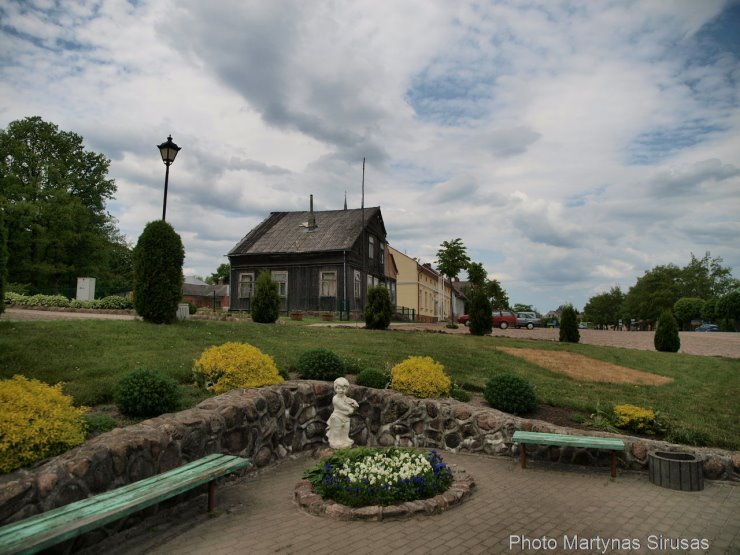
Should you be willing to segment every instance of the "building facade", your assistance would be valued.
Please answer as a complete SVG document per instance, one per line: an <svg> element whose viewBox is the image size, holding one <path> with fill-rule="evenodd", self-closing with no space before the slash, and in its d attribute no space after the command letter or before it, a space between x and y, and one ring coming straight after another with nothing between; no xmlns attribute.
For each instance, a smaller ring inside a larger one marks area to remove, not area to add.
<svg viewBox="0 0 740 555"><path fill-rule="evenodd" d="M451 282L433 268L430 263L421 264L417 259L411 257L390 246L387 248L395 260L398 271L396 278L397 296L397 311L400 315L421 322L428 322L451 321L453 313L458 316L460 312L462 294L455 288Z"/></svg>
<svg viewBox="0 0 740 555"><path fill-rule="evenodd" d="M275 212L248 233L228 254L231 267L230 309L236 311L250 311L255 281L262 271L270 272L272 279L278 283L282 313L298 310L316 312L337 312L356 316L362 313L368 287L384 284L395 294L394 269L387 269L387 246L386 233L380 207L326 211L312 211L313 201L309 212Z"/></svg>

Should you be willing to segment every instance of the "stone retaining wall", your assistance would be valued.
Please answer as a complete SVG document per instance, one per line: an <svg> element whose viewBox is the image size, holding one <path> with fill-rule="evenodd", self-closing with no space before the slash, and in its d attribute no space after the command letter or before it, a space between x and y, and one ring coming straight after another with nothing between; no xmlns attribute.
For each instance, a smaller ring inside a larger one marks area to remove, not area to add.
<svg viewBox="0 0 740 555"><path fill-rule="evenodd" d="M170 469L213 452L225 452L251 458L257 467L265 466L292 453L324 446L326 421L331 413L332 386L329 382L295 381L256 390L237 390L206 400L193 409L162 416L103 434L62 455L28 468L0 477L0 526ZM451 400L426 400L403 396L397 392L352 386L348 394L359 402L359 409L352 419L351 436L357 444L373 446L412 446L513 456L519 448L510 441L515 430L567 433L568 429L538 421L519 418L488 408L477 407ZM649 450L691 452L704 461L705 478L740 480L740 453L714 449L692 448L631 437L623 437L628 448L618 461L621 468L646 469ZM609 466L609 454L598 451L535 447L530 451L534 457L592 465ZM613 434L595 432L591 435L609 436Z"/></svg>

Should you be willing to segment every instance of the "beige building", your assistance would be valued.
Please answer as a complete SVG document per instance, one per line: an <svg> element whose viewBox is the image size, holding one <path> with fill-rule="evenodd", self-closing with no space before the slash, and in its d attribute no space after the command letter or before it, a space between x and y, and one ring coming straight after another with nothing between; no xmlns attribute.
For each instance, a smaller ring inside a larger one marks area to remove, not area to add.
<svg viewBox="0 0 740 555"><path fill-rule="evenodd" d="M420 264L417 259L411 257L395 249L389 245L388 249L396 264L397 270L396 283L397 291L396 304L398 312L422 322L434 322L450 320L452 316L452 299L459 296L458 292L453 289L450 281L445 279L440 273L433 269L430 263ZM455 315L459 314L460 310L456 308Z"/></svg>

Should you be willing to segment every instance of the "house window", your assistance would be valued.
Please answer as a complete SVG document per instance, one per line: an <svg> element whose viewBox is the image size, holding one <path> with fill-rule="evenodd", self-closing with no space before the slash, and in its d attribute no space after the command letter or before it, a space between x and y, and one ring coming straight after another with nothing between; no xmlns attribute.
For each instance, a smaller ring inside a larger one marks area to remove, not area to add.
<svg viewBox="0 0 740 555"><path fill-rule="evenodd" d="M375 238L374 236L370 236L369 238L369 242L368 255L369 259L374 259Z"/></svg>
<svg viewBox="0 0 740 555"><path fill-rule="evenodd" d="M385 246L383 242L379 242L380 260L381 269L382 268L384 268L385 256Z"/></svg>
<svg viewBox="0 0 740 555"><path fill-rule="evenodd" d="M337 275L336 271L320 271L320 296L325 297L336 297L337 285Z"/></svg>
<svg viewBox="0 0 740 555"><path fill-rule="evenodd" d="M252 298L254 291L254 273L239 273L238 294L238 298Z"/></svg>
<svg viewBox="0 0 740 555"><path fill-rule="evenodd" d="M354 296L357 300L361 298L361 275L360 271L355 270L354 273Z"/></svg>
<svg viewBox="0 0 740 555"><path fill-rule="evenodd" d="M276 282L278 285L279 296L282 298L287 298L288 272L282 271L272 271L271 274L272 280Z"/></svg>

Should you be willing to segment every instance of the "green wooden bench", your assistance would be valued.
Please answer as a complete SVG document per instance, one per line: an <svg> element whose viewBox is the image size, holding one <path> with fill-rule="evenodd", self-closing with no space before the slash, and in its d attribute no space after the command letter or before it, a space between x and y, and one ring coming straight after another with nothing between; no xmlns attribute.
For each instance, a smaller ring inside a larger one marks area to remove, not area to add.
<svg viewBox="0 0 740 555"><path fill-rule="evenodd" d="M72 538L202 485L208 483L208 511L212 511L215 506L215 479L252 465L250 459L224 454L211 454L200 459L163 473L51 510L0 528L0 554L32 554Z"/></svg>
<svg viewBox="0 0 740 555"><path fill-rule="evenodd" d="M515 432L512 438L515 443L522 444L520 448L520 459L522 468L526 468L526 452L524 444L550 445L554 446L603 449L612 451L611 456L611 476L616 478L617 455L617 451L623 451L625 447L624 442L619 439L588 436L566 435L560 434L518 431Z"/></svg>

